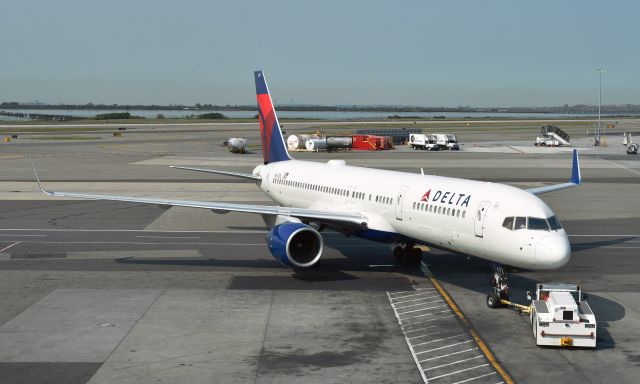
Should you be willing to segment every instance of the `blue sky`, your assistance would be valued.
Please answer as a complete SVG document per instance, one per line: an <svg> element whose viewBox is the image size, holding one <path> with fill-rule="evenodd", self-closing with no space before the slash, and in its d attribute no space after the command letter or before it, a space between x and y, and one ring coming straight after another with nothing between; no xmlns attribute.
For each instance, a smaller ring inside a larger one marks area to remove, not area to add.
<svg viewBox="0 0 640 384"><path fill-rule="evenodd" d="M598 103L598 66L605 66L603 103L640 103L639 1L452 1L252 1L78 0L4 1L0 15L0 101L31 101L37 99L51 103L113 103L170 104L175 103L254 104L253 69L264 69L272 94L278 103L351 104L391 104L431 106L514 106Z"/></svg>

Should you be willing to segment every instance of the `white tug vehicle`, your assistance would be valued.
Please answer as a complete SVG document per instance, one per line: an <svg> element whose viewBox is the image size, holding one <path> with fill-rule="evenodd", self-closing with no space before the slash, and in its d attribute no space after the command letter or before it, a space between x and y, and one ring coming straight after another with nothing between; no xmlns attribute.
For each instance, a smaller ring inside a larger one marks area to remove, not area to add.
<svg viewBox="0 0 640 384"><path fill-rule="evenodd" d="M587 297L578 285L565 283L537 283L535 297L532 298L531 292L527 290L527 298L532 303L528 306L510 301L507 275L501 267L497 267L493 275L492 282L494 293L487 296L487 305L491 308L497 308L507 306L514 308L520 313L529 313L533 333L537 346L576 347L596 348L596 333L597 325L595 315L586 301Z"/></svg>
<svg viewBox="0 0 640 384"><path fill-rule="evenodd" d="M530 317L533 332L537 346L582 347L596 348L596 319L580 287L574 284L556 283L537 283L535 296L530 308ZM527 297L531 299L530 292Z"/></svg>

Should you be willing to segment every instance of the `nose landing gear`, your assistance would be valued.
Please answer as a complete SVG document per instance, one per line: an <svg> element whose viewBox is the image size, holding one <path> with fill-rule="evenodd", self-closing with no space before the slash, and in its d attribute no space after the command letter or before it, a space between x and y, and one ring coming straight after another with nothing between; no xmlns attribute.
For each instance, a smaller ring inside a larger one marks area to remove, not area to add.
<svg viewBox="0 0 640 384"><path fill-rule="evenodd" d="M501 300L509 301L509 289L507 276L504 269L501 265L494 265L494 272L492 276L491 282L493 289L493 293L487 296L486 301L488 308L498 308L503 305Z"/></svg>
<svg viewBox="0 0 640 384"><path fill-rule="evenodd" d="M422 260L422 249L415 246L415 244L401 243L395 243L392 247L393 251L393 255L396 262L401 263L412 263L419 264Z"/></svg>

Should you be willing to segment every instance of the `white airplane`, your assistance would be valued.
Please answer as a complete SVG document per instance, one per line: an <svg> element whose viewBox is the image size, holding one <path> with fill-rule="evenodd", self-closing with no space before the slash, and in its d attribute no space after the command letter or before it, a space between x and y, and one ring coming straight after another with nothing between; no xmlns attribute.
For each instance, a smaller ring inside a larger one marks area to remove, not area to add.
<svg viewBox="0 0 640 384"><path fill-rule="evenodd" d="M262 70L255 71L255 77L264 163L256 167L251 174L185 167L172 167L195 171L234 176L252 180L277 204L272 206L87 194L47 191L41 186L36 172L37 182L42 191L51 196L117 201L210 209L217 213L242 212L262 215L269 229L265 242L273 256L284 264L299 268L310 268L320 261L323 250L322 230L328 228L353 236L393 244L394 256L399 259L421 258L421 250L415 245L425 245L485 259L495 263L536 270L560 268L570 260L571 249L567 234L550 208L536 195L581 185L578 155L574 149L572 175L569 182L524 190L503 184L350 166L342 160L331 160L326 163L295 160L289 156Z"/></svg>

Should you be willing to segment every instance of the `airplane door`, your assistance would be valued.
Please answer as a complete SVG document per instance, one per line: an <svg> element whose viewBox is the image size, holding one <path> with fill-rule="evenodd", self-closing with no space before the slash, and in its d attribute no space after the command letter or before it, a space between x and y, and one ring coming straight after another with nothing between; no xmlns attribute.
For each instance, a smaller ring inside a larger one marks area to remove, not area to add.
<svg viewBox="0 0 640 384"><path fill-rule="evenodd" d="M483 201L479 206L475 216L474 221L475 235L478 237L483 237L483 223L485 219L490 203L489 201Z"/></svg>
<svg viewBox="0 0 640 384"><path fill-rule="evenodd" d="M409 187L409 186L406 185L401 187L398 193L396 201L396 219L398 220L402 220L402 205L404 198L404 196Z"/></svg>

